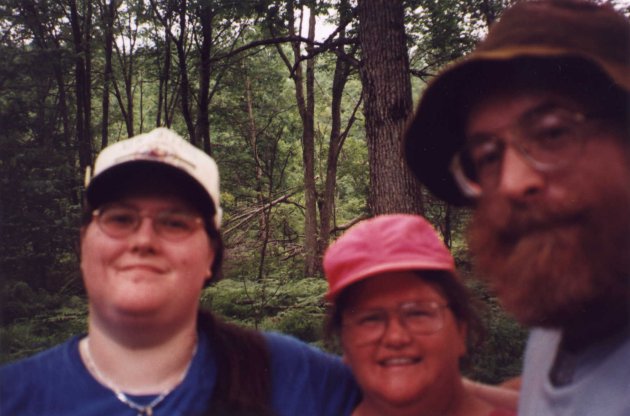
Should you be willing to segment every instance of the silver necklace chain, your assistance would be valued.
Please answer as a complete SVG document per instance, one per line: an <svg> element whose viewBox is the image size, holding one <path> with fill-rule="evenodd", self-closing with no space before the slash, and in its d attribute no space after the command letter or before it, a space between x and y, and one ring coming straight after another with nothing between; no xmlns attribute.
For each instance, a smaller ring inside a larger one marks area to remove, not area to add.
<svg viewBox="0 0 630 416"><path fill-rule="evenodd" d="M85 339L85 353L86 363L89 370L99 378L108 389L112 391L117 399L132 409L137 411L139 416L153 416L153 409L157 406L178 386L183 382L192 364L192 362L197 350L197 340L195 343L190 360L182 373L180 379L171 388L167 389L161 393L147 405L141 405L130 398L114 383L102 374L96 365L92 357L89 344L89 337Z"/></svg>

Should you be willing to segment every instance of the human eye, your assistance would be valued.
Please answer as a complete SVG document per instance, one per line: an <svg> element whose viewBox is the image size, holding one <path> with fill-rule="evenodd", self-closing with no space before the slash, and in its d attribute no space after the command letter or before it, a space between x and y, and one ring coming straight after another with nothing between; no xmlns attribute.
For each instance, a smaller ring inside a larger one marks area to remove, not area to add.
<svg viewBox="0 0 630 416"><path fill-rule="evenodd" d="M581 119L579 114L572 113L566 110L560 109L548 112L539 116L525 127L526 132L525 137L528 137L531 143L541 149L548 150L556 150L564 148L569 144L574 141Z"/></svg>
<svg viewBox="0 0 630 416"><path fill-rule="evenodd" d="M483 176L484 172L492 169L501 162L502 155L501 149L496 138L489 137L483 136L485 137L477 137L471 140L468 147L468 156L478 175Z"/></svg>
<svg viewBox="0 0 630 416"><path fill-rule="evenodd" d="M383 323L386 320L382 312L376 311L371 311L367 312L364 312L357 315L354 323L358 326L366 327L373 326L377 326Z"/></svg>
<svg viewBox="0 0 630 416"><path fill-rule="evenodd" d="M194 230L196 222L194 217L186 214L180 213L175 213L169 212L161 215L158 219L159 224L165 231L175 233L186 233Z"/></svg>
<svg viewBox="0 0 630 416"><path fill-rule="evenodd" d="M434 304L430 303L411 303L403 305L402 312L406 319L411 320L419 320L430 319L436 316L437 312L437 309Z"/></svg>
<svg viewBox="0 0 630 416"><path fill-rule="evenodd" d="M106 226L120 228L132 228L135 224L137 220L137 213L131 209L123 208L108 208L103 211L101 215L101 220Z"/></svg>

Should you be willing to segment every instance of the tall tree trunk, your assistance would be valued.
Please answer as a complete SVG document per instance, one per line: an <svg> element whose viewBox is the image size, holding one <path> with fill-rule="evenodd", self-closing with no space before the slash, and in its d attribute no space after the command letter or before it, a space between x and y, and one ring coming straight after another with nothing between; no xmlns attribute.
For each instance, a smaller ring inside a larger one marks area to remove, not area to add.
<svg viewBox="0 0 630 416"><path fill-rule="evenodd" d="M85 117L84 124L85 134L89 142L88 146L90 151L90 162L92 158L91 154L93 149L92 140L93 133L92 130L92 79L91 38L93 34L92 24L93 16L93 12L92 1L87 1L83 4L85 8L83 22L84 22L83 39L85 58L84 62L85 66L85 76L84 80L85 102L84 100L85 109L84 113Z"/></svg>
<svg viewBox="0 0 630 416"><path fill-rule="evenodd" d="M209 98L211 67L210 59L211 55L212 39L212 32L213 11L211 5L208 1L203 1L198 7L198 13L201 26L201 35L202 39L200 52L199 75L199 93L198 108L196 120L195 137L195 142L201 142L205 151L211 155L211 147L209 123Z"/></svg>
<svg viewBox="0 0 630 416"><path fill-rule="evenodd" d="M263 193L262 176L263 178L262 160L261 162L258 147L258 135L253 108L253 101L251 87L251 81L249 75L245 75L245 96L247 108L248 121L248 139L255 165L255 187L257 203L262 208L265 204L265 197ZM260 213L259 220L259 239L261 239L267 227L265 209ZM246 71L246 68L241 68L245 71Z"/></svg>
<svg viewBox="0 0 630 416"><path fill-rule="evenodd" d="M339 51L333 76L331 104L331 128L326 168L326 175L323 194L318 205L320 209L320 228L318 250L318 257L322 256L329 243L335 204L336 176L339 156L348 131L355 120L353 112L344 131L342 131L341 108L343 92L351 69L350 63L339 56L345 52L342 44L336 47ZM344 27L351 17L351 10L348 0L342 0L339 6L340 26ZM345 39L345 28L339 32L339 40Z"/></svg>
<svg viewBox="0 0 630 416"><path fill-rule="evenodd" d="M358 0L359 37L362 53L362 58L360 70L364 94L364 114L370 166L370 189L369 204L373 215L394 212L423 213L423 206L419 183L407 168L401 154L401 143L403 131L407 120L412 112L412 102L409 66L404 25L404 10L402 2L387 0Z"/></svg>
<svg viewBox="0 0 630 416"><path fill-rule="evenodd" d="M164 40L163 60L163 66L160 75L159 85L158 110L156 121L156 126L160 126L164 125L170 128L172 121L169 115L169 94L171 71L171 47L172 41L171 37L167 34ZM163 112L164 122L162 122L162 114Z"/></svg>
<svg viewBox="0 0 630 416"><path fill-rule="evenodd" d="M102 14L102 18L104 26L104 48L105 60L103 84L102 107L101 143L101 148L105 148L108 144L108 131L109 121L110 99L110 87L113 71L112 66L113 44L113 28L116 11L117 0L110 0L110 2L103 5Z"/></svg>
<svg viewBox="0 0 630 416"><path fill-rule="evenodd" d="M314 73L315 59L311 58L306 63L306 107L302 117L304 127L302 137L304 172L305 204L305 276L314 276L320 269L320 260L318 255L317 208L317 195L315 179L315 143L314 121L315 99L315 77ZM310 14L308 26L308 37L310 41L314 40L316 19L315 18L316 9L314 1L310 6ZM305 49L309 55L313 48L310 42Z"/></svg>
<svg viewBox="0 0 630 416"><path fill-rule="evenodd" d="M319 268L317 226L317 202L315 182L314 127L314 62L312 58L307 61L306 76L305 80L303 65L300 61L301 41L293 41L291 45L295 64L291 63L279 44L275 45L279 54L291 73L291 77L294 81L297 106L302 122L302 152L304 168L305 210L304 244L305 276L314 276ZM296 36L295 25L296 21L293 1L287 1L288 31L290 36ZM311 16L309 20L308 39L314 40L315 18L315 7L311 7ZM312 50L312 46L307 46L307 54Z"/></svg>
<svg viewBox="0 0 630 416"><path fill-rule="evenodd" d="M180 88L180 95L182 115L186 124L189 136L193 145L198 145L195 134L195 125L192 118L190 100L190 84L188 74L187 58L185 49L186 35L187 31L186 26L187 0L182 0L179 4L179 23L180 27L179 36L175 41L179 64Z"/></svg>
<svg viewBox="0 0 630 416"><path fill-rule="evenodd" d="M70 8L70 20L73 38L75 57L75 83L76 105L76 135L79 152L79 166L81 171L83 171L92 164L92 146L89 126L88 125L90 118L88 113L91 106L87 102L90 96L88 89L89 87L89 78L87 70L86 59L87 55L84 40L87 35L83 34L82 20L79 14L77 4L75 0L70 0L69 4Z"/></svg>

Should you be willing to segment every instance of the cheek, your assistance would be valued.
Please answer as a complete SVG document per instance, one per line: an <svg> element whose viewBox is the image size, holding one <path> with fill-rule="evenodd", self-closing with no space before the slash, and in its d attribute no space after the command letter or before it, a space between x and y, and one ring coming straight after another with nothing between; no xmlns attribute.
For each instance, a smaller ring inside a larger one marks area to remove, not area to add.
<svg viewBox="0 0 630 416"><path fill-rule="evenodd" d="M343 361L352 369L353 373L358 376L364 372L363 370L369 361L372 348L366 347L356 347L344 336L342 330L341 339L341 345L343 352Z"/></svg>
<svg viewBox="0 0 630 416"><path fill-rule="evenodd" d="M81 269L85 277L86 273L92 272L100 265L106 262L108 258L114 257L116 252L122 250L120 243L116 244L112 244L109 240L101 238L97 235L98 231L90 224L81 235L81 244L80 263Z"/></svg>
<svg viewBox="0 0 630 416"><path fill-rule="evenodd" d="M214 258L214 254L207 238L202 238L189 245L185 246L181 245L176 246L176 251L172 254L172 259L184 273L191 275L192 278L200 277L205 280L210 274L211 265Z"/></svg>

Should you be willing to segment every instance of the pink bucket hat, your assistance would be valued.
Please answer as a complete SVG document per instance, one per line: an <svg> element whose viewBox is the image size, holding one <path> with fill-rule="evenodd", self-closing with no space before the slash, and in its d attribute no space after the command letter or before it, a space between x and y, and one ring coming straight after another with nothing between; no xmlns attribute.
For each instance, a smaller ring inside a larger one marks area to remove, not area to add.
<svg viewBox="0 0 630 416"><path fill-rule="evenodd" d="M400 214L391 214L378 216L361 222L352 227L329 247L324 256L323 264L329 288L325 296L328 301L334 301L344 288L377 274L409 270L441 270L450 272L454 277L456 273L454 260L447 248L438 236L432 225L422 217L416 215Z"/></svg>

